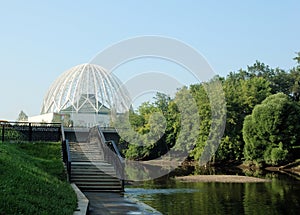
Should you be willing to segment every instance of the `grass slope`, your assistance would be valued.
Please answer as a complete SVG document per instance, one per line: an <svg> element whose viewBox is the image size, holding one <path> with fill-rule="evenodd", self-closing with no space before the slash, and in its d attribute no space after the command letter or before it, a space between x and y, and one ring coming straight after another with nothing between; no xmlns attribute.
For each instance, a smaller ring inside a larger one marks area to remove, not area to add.
<svg viewBox="0 0 300 215"><path fill-rule="evenodd" d="M66 177L63 165L61 160L60 147L60 143L44 143L0 143L0 215L5 214L57 214L72 214L76 208L77 204L76 194L66 180Z"/></svg>

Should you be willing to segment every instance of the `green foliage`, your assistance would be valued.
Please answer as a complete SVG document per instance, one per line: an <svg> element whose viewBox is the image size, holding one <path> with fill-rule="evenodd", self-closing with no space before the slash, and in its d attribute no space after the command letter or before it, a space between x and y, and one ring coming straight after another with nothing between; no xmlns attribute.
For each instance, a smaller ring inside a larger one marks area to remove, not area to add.
<svg viewBox="0 0 300 215"><path fill-rule="evenodd" d="M190 90L193 96L196 101L198 107L198 111L200 118L200 132L199 137L196 143L196 145L191 153L191 155L195 160L199 160L204 150L204 148L207 142L210 131L212 121L211 118L211 110L209 98L205 89L205 88L204 84L198 84L196 85L191 85Z"/></svg>
<svg viewBox="0 0 300 215"><path fill-rule="evenodd" d="M226 109L225 98L224 92L219 77L215 77L215 78L206 83L199 85L192 85L190 89L192 94L196 101L198 106L198 113L200 117L200 132L196 146L192 152L192 156L202 164L208 163L211 157L215 158L215 152L221 138L220 134L222 134L225 126Z"/></svg>
<svg viewBox="0 0 300 215"><path fill-rule="evenodd" d="M66 114L62 115L58 114L54 114L52 121L52 123L62 123L64 126L71 127L73 126L73 120L72 122L70 114Z"/></svg>
<svg viewBox="0 0 300 215"><path fill-rule="evenodd" d="M288 154L288 150L284 149L283 150L282 143L280 143L279 146L280 147L274 148L273 147L270 154L267 154L267 156L270 156L270 159L266 158L264 159L268 161L267 163L272 163L270 164L276 165L282 163L286 160Z"/></svg>
<svg viewBox="0 0 300 215"><path fill-rule="evenodd" d="M4 125L4 140L6 141L10 140L8 141L22 141L26 140L26 139L25 135L20 132L15 130L10 124L6 124L8 125ZM0 128L0 137L2 140L2 134L3 130L2 129L2 125Z"/></svg>
<svg viewBox="0 0 300 215"><path fill-rule="evenodd" d="M251 115L247 116L244 122L243 135L245 142L244 154L246 160L254 160L260 163L264 162L267 164L277 164L281 163L288 158L288 153L292 146L297 144L300 139L300 127L299 123L300 117L300 107L294 102L290 100L288 96L282 93L278 93L270 96L263 101L262 104L256 106Z"/></svg>
<svg viewBox="0 0 300 215"><path fill-rule="evenodd" d="M226 127L225 132L220 145L217 151L216 156L216 161L241 160L243 157L243 152L244 144L242 132L243 122L246 116L251 113L253 109L256 105L261 103L265 98L271 94L270 82L265 79L262 75L264 73L260 72L254 72L254 66L248 71L240 70L239 73L231 73L224 82L223 85L224 92L225 92L227 112ZM262 67L261 63L255 66L260 68ZM259 76L256 76L256 73L258 73Z"/></svg>
<svg viewBox="0 0 300 215"><path fill-rule="evenodd" d="M146 102L141 105L137 111L128 113L130 120L129 125L125 123L121 126L126 132L123 137L130 143L125 153L127 158L138 160L144 160L156 158L166 153L171 149L187 149L190 153L190 157L196 160L211 157L213 162L242 161L246 160L259 164L263 162L274 164L283 162L285 158L290 156L290 147L296 146L299 136L291 131L297 130L297 117L292 118L297 111L296 102L300 104L300 75L299 52L298 56L294 58L298 64L293 68L287 71L277 68L273 68L259 61L236 72L232 72L225 78L216 77L209 82L191 85L189 88L185 87L177 92L176 98L172 99L165 95L158 93L153 103ZM189 121L193 121L193 117L186 117L181 113L187 114L197 111L199 119L199 126L189 128L190 132L185 125L192 125ZM191 103L187 103L188 94L192 96L197 106L195 111ZM223 121L227 121L223 137L218 137ZM276 101L268 102L274 97L265 98L280 93ZM221 138L221 142L216 152L214 145ZM226 104L220 99L223 95L226 100ZM284 110L285 114L281 113L280 109ZM288 101L283 104L282 99ZM282 148L278 145L282 142ZM226 111L226 120L224 117ZM130 125L132 130L128 129Z"/></svg>
<svg viewBox="0 0 300 215"><path fill-rule="evenodd" d="M178 153L188 153L193 148L194 144L198 138L199 127L192 125L197 124L198 116L197 112L198 112L196 104L187 88L183 88L177 92L175 99L171 100L168 96L160 93L157 94L153 103L146 102L139 107L136 113L129 113L130 119L130 123L134 130L128 131L121 136L130 143L128 147L125 151L126 158L137 160L144 160L157 158L167 153L172 148ZM123 124L120 126L128 127L124 126L127 122L121 120Z"/></svg>
<svg viewBox="0 0 300 215"><path fill-rule="evenodd" d="M174 129L171 118L175 116L169 112L169 105L171 99L167 96L158 92L155 98L155 102L153 103L146 102L141 105L136 112L131 111L123 115L118 116L117 124L114 126L125 129L127 131L121 134L122 142L128 142L128 147L123 152L126 158L133 160L144 160L151 159L159 157L164 154L168 151L172 144L172 130ZM129 121L125 120L129 117ZM174 108L171 104L170 107Z"/></svg>
<svg viewBox="0 0 300 215"><path fill-rule="evenodd" d="M297 63L298 64L300 65L300 52L295 53L298 55L292 59L295 60Z"/></svg>
<svg viewBox="0 0 300 215"><path fill-rule="evenodd" d="M60 143L44 143L20 143L16 144L8 143L2 143L0 146L0 188L1 192L0 199L0 214L73 214L73 211L76 209L77 201L76 195L66 180L66 176L64 172L64 168L61 160Z"/></svg>
<svg viewBox="0 0 300 215"><path fill-rule="evenodd" d="M19 113L17 121L28 121L28 117L23 110Z"/></svg>

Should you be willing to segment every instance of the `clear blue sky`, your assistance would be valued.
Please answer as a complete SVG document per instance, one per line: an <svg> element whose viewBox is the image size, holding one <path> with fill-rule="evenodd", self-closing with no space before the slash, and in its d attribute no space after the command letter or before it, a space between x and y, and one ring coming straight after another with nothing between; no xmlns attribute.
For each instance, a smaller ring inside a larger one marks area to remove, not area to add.
<svg viewBox="0 0 300 215"><path fill-rule="evenodd" d="M300 51L300 1L262 1L258 0L254 1L176 1L172 0L130 1L103 1L99 0L91 1L1 1L0 12L0 75L1 81L0 90L1 94L0 119L8 119L15 120L22 109L30 116L39 114L44 95L51 84L62 72L78 64L87 62L103 49L121 40L142 35L161 35L179 39L195 48L204 56L218 75L225 76L231 71L236 71L259 60L273 67L290 68L295 65L293 59L296 51Z"/></svg>

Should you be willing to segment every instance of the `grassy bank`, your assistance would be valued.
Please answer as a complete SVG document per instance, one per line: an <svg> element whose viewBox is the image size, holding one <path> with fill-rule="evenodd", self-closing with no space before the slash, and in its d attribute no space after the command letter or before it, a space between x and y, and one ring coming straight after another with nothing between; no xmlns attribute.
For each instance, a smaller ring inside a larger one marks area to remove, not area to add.
<svg viewBox="0 0 300 215"><path fill-rule="evenodd" d="M0 143L0 214L57 214L72 214L77 205L76 195L66 179L63 165L61 161L60 147L60 143Z"/></svg>

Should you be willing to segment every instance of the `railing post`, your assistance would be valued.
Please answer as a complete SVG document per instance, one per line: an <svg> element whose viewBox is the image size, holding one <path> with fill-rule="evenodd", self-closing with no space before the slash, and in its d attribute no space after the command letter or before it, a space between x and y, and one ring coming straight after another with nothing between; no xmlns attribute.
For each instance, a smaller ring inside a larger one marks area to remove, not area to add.
<svg viewBox="0 0 300 215"><path fill-rule="evenodd" d="M62 147L61 145L62 149L63 161L65 164L67 159L66 157L67 157L66 153L67 155L66 150L66 141L64 140L62 140L61 144L62 142Z"/></svg>
<svg viewBox="0 0 300 215"><path fill-rule="evenodd" d="M32 140L32 126L30 122L29 124L29 136L28 139L30 143Z"/></svg>
<svg viewBox="0 0 300 215"><path fill-rule="evenodd" d="M122 192L126 191L125 190L125 182L123 178L122 177L121 182Z"/></svg>
<svg viewBox="0 0 300 215"><path fill-rule="evenodd" d="M2 144L4 142L5 138L5 128L3 123L2 125Z"/></svg>
<svg viewBox="0 0 300 215"><path fill-rule="evenodd" d="M67 161L68 165L68 169L67 167L68 171L68 181L71 182L72 182L72 178L71 173L72 169L71 171L71 162L69 161Z"/></svg>
<svg viewBox="0 0 300 215"><path fill-rule="evenodd" d="M67 140L65 140L66 150L66 159L67 157L66 162L67 169L68 175L68 179L70 183L71 181L71 177L72 179L71 174L71 161L72 163L71 158L70 150L69 141Z"/></svg>

